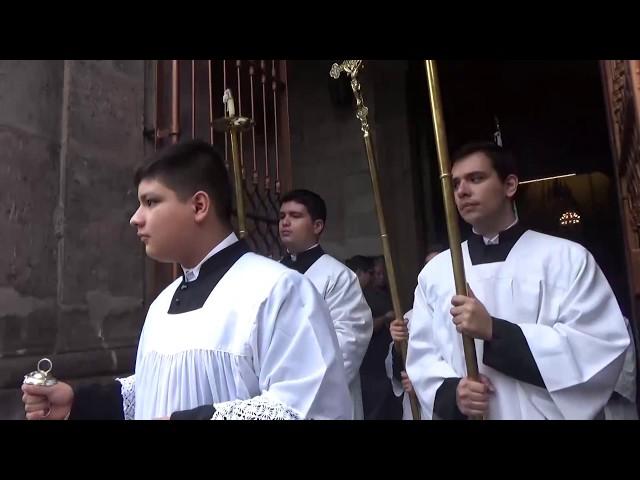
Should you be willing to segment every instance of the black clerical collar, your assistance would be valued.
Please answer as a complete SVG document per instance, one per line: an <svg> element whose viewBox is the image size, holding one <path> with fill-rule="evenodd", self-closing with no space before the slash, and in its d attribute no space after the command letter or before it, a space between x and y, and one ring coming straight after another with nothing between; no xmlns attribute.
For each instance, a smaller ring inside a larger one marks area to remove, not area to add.
<svg viewBox="0 0 640 480"><path fill-rule="evenodd" d="M497 244L485 245L483 236L473 233L468 240L468 246L471 263L474 265L487 263L500 262L504 262L512 248L522 235L527 229L520 221L507 230L500 232Z"/></svg>
<svg viewBox="0 0 640 480"><path fill-rule="evenodd" d="M244 240L239 240L217 252L208 259L201 265L198 277L191 282L187 282L184 275L181 283L174 293L168 313L173 314L185 313L191 311L201 308L217 284L227 272L242 256L251 251Z"/></svg>
<svg viewBox="0 0 640 480"><path fill-rule="evenodd" d="M182 266L183 273L183 277L186 282L190 282L196 279L203 264L208 260L214 255L222 250L227 247L238 241L238 237L232 232L223 240L214 247L211 250L203 259L199 264L194 267L190 268L186 268Z"/></svg>
<svg viewBox="0 0 640 480"><path fill-rule="evenodd" d="M303 274L325 253L319 244L312 248L296 255L288 254L281 260L282 264Z"/></svg>

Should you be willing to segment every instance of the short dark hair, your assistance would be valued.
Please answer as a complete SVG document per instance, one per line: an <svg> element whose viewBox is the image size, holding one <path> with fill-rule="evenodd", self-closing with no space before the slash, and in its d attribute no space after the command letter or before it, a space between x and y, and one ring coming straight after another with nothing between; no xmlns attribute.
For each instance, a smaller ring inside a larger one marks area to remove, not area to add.
<svg viewBox="0 0 640 480"><path fill-rule="evenodd" d="M374 266L378 264L382 264L386 269L386 263L384 255L375 255L377 256L373 256L372 259Z"/></svg>
<svg viewBox="0 0 640 480"><path fill-rule="evenodd" d="M309 213L312 220L314 221L319 219L326 223L326 205L323 199L317 193L304 189L296 189L287 193L281 198L280 203L281 205L287 202L293 201L300 204L304 205Z"/></svg>
<svg viewBox="0 0 640 480"><path fill-rule="evenodd" d="M232 205L232 190L227 170L224 165L222 157L214 147L201 140L187 140L160 150L146 164L139 167L134 174L134 182L136 189L143 180L154 179L160 181L175 192L180 200L185 200L200 190L204 191L212 198L218 218L222 221L230 224Z"/></svg>
<svg viewBox="0 0 640 480"><path fill-rule="evenodd" d="M451 158L451 164L453 166L457 162L475 153L483 153L490 159L493 167L503 182L509 175L517 175L517 168L515 158L512 152L492 142L472 142L464 145L457 149Z"/></svg>
<svg viewBox="0 0 640 480"><path fill-rule="evenodd" d="M367 272L373 269L373 261L371 257L367 257L362 255L355 255L345 261L346 266L350 268L356 275L360 271Z"/></svg>

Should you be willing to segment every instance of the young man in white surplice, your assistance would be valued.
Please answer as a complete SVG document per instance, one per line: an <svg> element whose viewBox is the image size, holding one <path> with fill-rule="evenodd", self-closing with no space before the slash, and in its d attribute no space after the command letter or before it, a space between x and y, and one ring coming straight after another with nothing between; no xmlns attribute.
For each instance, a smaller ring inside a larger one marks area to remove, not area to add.
<svg viewBox="0 0 640 480"><path fill-rule="evenodd" d="M99 418L122 419L347 419L351 416L348 387L339 346L326 304L308 279L276 262L251 252L245 242L236 237L231 227L232 193L227 171L218 152L206 142L192 140L165 148L149 163L136 171L135 184L138 190L139 207L129 222L135 227L149 257L159 261L180 263L183 274L167 287L150 306L139 342L134 375L116 380L110 385L91 385L74 390L63 381L52 387L23 386L23 399L28 419L80 419Z"/></svg>
<svg viewBox="0 0 640 480"><path fill-rule="evenodd" d="M365 300L356 275L345 265L323 251L319 242L324 229L327 216L325 201L317 193L304 189L299 189L286 193L281 200L279 230L281 242L287 249L287 254L280 262L309 278L326 302L328 306L341 350L352 401L352 419L359 420L364 418L361 386L359 370L372 335L373 323L371 311Z"/></svg>
<svg viewBox="0 0 640 480"><path fill-rule="evenodd" d="M600 419L618 380L630 340L623 317L614 294L592 255L578 243L526 229L519 220L513 204L518 185L514 158L506 149L491 143L465 145L453 156L451 173L456 206L463 220L473 227L473 234L462 245L465 273L469 287L468 295L455 295L450 249L430 260L419 275L410 327L406 370L420 401L423 418L455 419L481 415L488 419ZM475 339L480 377L475 379L467 377L461 332Z"/></svg>

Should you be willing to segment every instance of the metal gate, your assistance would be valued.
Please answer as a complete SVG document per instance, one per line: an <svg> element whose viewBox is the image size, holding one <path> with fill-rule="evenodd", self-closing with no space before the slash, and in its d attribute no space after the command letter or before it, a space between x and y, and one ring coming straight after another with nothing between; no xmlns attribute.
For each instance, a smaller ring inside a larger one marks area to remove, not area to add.
<svg viewBox="0 0 640 480"><path fill-rule="evenodd" d="M226 166L230 165L230 141L227 134L214 131L212 124L214 119L224 116L223 91L230 87L236 100L238 115L251 117L255 122L252 130L240 135L239 150L242 168L243 186L247 200L248 240L255 252L277 259L282 253L277 230L279 198L283 189L290 187L291 171L289 125L286 82L286 60L159 60L156 65L156 111L154 139L157 150L184 137L204 139L224 151Z"/></svg>
<svg viewBox="0 0 640 480"><path fill-rule="evenodd" d="M229 133L214 132L213 120L224 116L223 92L228 88L233 92L237 114L254 119L252 130L240 135L239 146L247 222L247 241L255 252L278 260L284 253L278 237L279 200L281 193L291 188L290 142L287 87L287 64L285 60L155 60L154 84L155 100L153 130L148 132L157 150L186 138L197 138L207 141L224 152L226 166L232 165ZM154 296L179 273L177 266L169 267L157 264L153 266L151 291ZM234 222L238 219L234 210Z"/></svg>

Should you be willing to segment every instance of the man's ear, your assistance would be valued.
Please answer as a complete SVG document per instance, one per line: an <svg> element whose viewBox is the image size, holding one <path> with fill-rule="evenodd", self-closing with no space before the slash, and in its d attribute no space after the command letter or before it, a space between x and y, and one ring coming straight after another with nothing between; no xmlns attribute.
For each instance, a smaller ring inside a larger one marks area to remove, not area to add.
<svg viewBox="0 0 640 480"><path fill-rule="evenodd" d="M509 174L506 178L504 182L505 192L506 196L511 200L513 199L517 191L519 183L519 180L517 176L513 174Z"/></svg>
<svg viewBox="0 0 640 480"><path fill-rule="evenodd" d="M198 191L193 195L191 199L192 207L194 215L194 219L197 223L201 223L205 219L209 212L212 207L211 201L209 196L206 192L202 191Z"/></svg>
<svg viewBox="0 0 640 480"><path fill-rule="evenodd" d="M324 221L320 219L316 219L313 223L313 230L315 235L320 235L324 229Z"/></svg>

